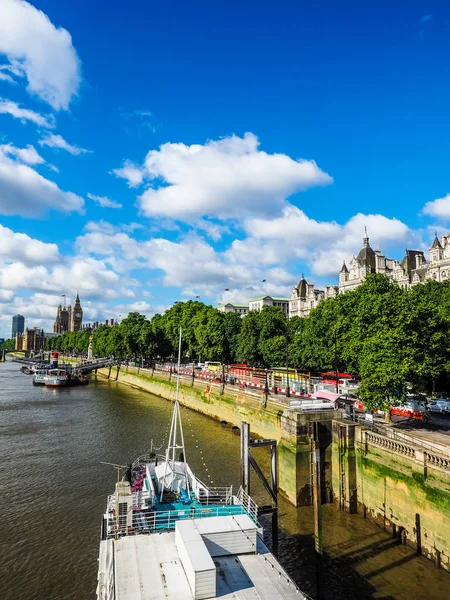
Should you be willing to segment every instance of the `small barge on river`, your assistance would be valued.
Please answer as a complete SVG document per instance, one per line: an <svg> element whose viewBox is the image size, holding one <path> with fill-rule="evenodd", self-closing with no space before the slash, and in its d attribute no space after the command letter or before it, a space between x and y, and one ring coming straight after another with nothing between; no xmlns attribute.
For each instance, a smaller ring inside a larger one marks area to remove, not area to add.
<svg viewBox="0 0 450 600"><path fill-rule="evenodd" d="M179 374L177 384L168 445L164 455L149 454L139 458L128 468L124 478L116 483L115 493L108 497L107 506L102 522L97 591L97 600L159 600L164 598L174 600L210 599L232 600L254 600L301 599L305 597L264 544L258 516L258 506L242 488L234 495L232 487L208 487L193 472L187 462L178 396L179 388ZM178 461L174 455L180 451Z"/></svg>

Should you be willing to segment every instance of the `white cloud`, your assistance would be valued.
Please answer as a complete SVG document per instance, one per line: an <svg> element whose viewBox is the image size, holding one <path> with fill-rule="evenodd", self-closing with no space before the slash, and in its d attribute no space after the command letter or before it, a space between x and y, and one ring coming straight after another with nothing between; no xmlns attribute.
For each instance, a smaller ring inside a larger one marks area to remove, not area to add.
<svg viewBox="0 0 450 600"><path fill-rule="evenodd" d="M80 62L72 43L72 39L67 29L55 27L44 13L27 2L20 0L1 0L0 5L0 54L4 54L16 70L19 68L28 82L27 89L29 93L36 95L49 104L56 110L67 109L72 98L76 96L81 82Z"/></svg>
<svg viewBox="0 0 450 600"><path fill-rule="evenodd" d="M5 81L13 84L16 82L13 78L8 72L11 66L7 65L0 65L0 81Z"/></svg>
<svg viewBox="0 0 450 600"><path fill-rule="evenodd" d="M209 238L214 241L220 240L223 235L231 233L231 232L228 226L212 222L205 219L201 219L195 223L195 227L197 230L204 231Z"/></svg>
<svg viewBox="0 0 450 600"><path fill-rule="evenodd" d="M122 204L116 202L111 200L107 197L105 197L94 195L88 192L87 196L92 200L100 205L101 207L106 208L114 208L112 209L118 208L116 209L122 208Z"/></svg>
<svg viewBox="0 0 450 600"><path fill-rule="evenodd" d="M23 233L15 232L8 228L0 225L0 258L8 263L17 261L26 264L53 263L59 261L59 253L57 244L46 243L30 237Z"/></svg>
<svg viewBox="0 0 450 600"><path fill-rule="evenodd" d="M288 203L280 217L271 219L251 218L244 221L244 228L250 236L246 239L234 241L227 254L232 262L244 262L250 265L255 261L270 265L301 258L307 262L315 274L336 276L344 260L350 260L353 253L357 253L361 246L365 226L367 226L371 245L374 249L382 249L387 245L397 244L401 242L417 243L417 236L404 223L394 218L390 219L379 214L373 215L358 214L342 225L332 221L317 221L308 217L303 211Z"/></svg>
<svg viewBox="0 0 450 600"><path fill-rule="evenodd" d="M23 124L28 121L32 122L41 127L52 128L55 126L55 121L53 115L48 115L44 116L30 109L21 108L18 104L8 99L0 98L0 114L8 114L15 118L20 119Z"/></svg>
<svg viewBox="0 0 450 600"><path fill-rule="evenodd" d="M5 152L0 150L0 214L9 215L19 215L27 217L38 216L51 209L63 212L82 212L84 203L83 199L74 193L61 190L55 183L45 178L29 166L13 160Z"/></svg>
<svg viewBox="0 0 450 600"><path fill-rule="evenodd" d="M183 294L193 296L198 294L216 296L226 287L244 291L244 295L253 296L259 291L260 282L269 274L271 278L272 293L276 293L275 285L285 286L291 276L286 275L286 271L278 266L273 269L264 266L257 260L250 264L234 264L225 253L218 252L202 238L195 234L189 235L180 242L173 242L163 238L153 238L143 241L137 241L125 233L106 223L96 224L91 223L88 228L88 233L77 238L77 244L81 255L95 254L102 257L118 271L126 272L134 268L143 268L162 271L162 285L182 288Z"/></svg>
<svg viewBox="0 0 450 600"><path fill-rule="evenodd" d="M49 134L37 142L42 146L47 146L52 148L61 149L66 151L73 155L79 155L89 153L93 152L92 151L70 144L60 135Z"/></svg>
<svg viewBox="0 0 450 600"><path fill-rule="evenodd" d="M66 261L55 264L52 268L42 265L26 265L22 262L4 263L0 271L0 289L21 290L29 290L42 293L70 293L74 288L79 290L80 295L93 299L113 299L133 295L132 292L126 290L126 285L137 283L122 278L102 262L90 257L75 257L66 258Z"/></svg>
<svg viewBox="0 0 450 600"><path fill-rule="evenodd" d="M326 185L332 182L332 178L321 170L313 160L295 160L284 154L269 154L258 149L259 141L253 133L246 133L243 138L234 135L217 141L209 141L204 145L195 144L190 146L180 143L165 143L157 150L150 151L145 160L145 178L163 184L159 187L150 187L139 198L141 209L148 216L165 216L181 220L192 221L203 216L215 216L222 220L237 218L254 213L268 215L277 214L284 206L286 198L297 192L319 185Z"/></svg>
<svg viewBox="0 0 450 600"><path fill-rule="evenodd" d="M22 162L31 165L43 164L45 161L38 153L33 145L29 145L25 148L18 148L10 144L5 144L0 146L0 153L2 152L11 156L13 156Z"/></svg>
<svg viewBox="0 0 450 600"><path fill-rule="evenodd" d="M116 177L126 179L130 188L138 187L142 182L144 178L144 174L143 170L136 165L130 161L124 161L123 167L117 169L113 169L110 173L116 176Z"/></svg>
<svg viewBox="0 0 450 600"><path fill-rule="evenodd" d="M427 215L434 216L446 220L450 220L450 194L448 194L441 198L435 199L437 200L427 202L424 207L422 212Z"/></svg>
<svg viewBox="0 0 450 600"><path fill-rule="evenodd" d="M2 289L0 289L0 303L10 303L14 296L14 291L10 290Z"/></svg>

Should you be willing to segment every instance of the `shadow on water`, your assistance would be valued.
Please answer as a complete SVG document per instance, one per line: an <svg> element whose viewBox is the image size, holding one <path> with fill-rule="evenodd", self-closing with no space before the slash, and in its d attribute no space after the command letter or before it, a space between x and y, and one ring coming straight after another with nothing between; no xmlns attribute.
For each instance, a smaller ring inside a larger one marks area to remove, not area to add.
<svg viewBox="0 0 450 600"><path fill-rule="evenodd" d="M323 557L322 596L327 599L342 600L365 598L379 598L376 588L360 574L345 556L332 556L325 550ZM281 529L279 533L280 561L302 591L312 598L317 598L316 571L316 559L314 551L314 539L312 535L288 534ZM268 519L263 521L265 543L271 548L271 521ZM394 596L383 596L388 600L394 600Z"/></svg>

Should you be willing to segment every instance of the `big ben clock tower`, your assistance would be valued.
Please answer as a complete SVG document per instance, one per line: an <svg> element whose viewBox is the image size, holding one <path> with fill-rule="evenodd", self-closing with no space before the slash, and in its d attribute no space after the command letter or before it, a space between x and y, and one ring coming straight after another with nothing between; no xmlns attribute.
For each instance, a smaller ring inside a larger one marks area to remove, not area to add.
<svg viewBox="0 0 450 600"><path fill-rule="evenodd" d="M76 301L72 310L72 315L71 330L76 332L81 330L82 326L82 317L83 311L80 303L79 294L77 293Z"/></svg>

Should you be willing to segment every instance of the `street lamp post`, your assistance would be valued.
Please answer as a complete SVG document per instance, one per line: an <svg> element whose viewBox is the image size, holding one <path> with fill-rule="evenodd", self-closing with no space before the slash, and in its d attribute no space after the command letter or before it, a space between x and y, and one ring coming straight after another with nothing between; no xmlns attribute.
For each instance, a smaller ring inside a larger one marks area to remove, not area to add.
<svg viewBox="0 0 450 600"><path fill-rule="evenodd" d="M338 363L337 342L337 331L335 326L334 333L334 353L335 373L335 392L339 394L339 386L338 367Z"/></svg>
<svg viewBox="0 0 450 600"><path fill-rule="evenodd" d="M286 323L286 373L287 377L286 394L287 399L291 396L290 392L289 373L289 366L288 345L288 323Z"/></svg>

